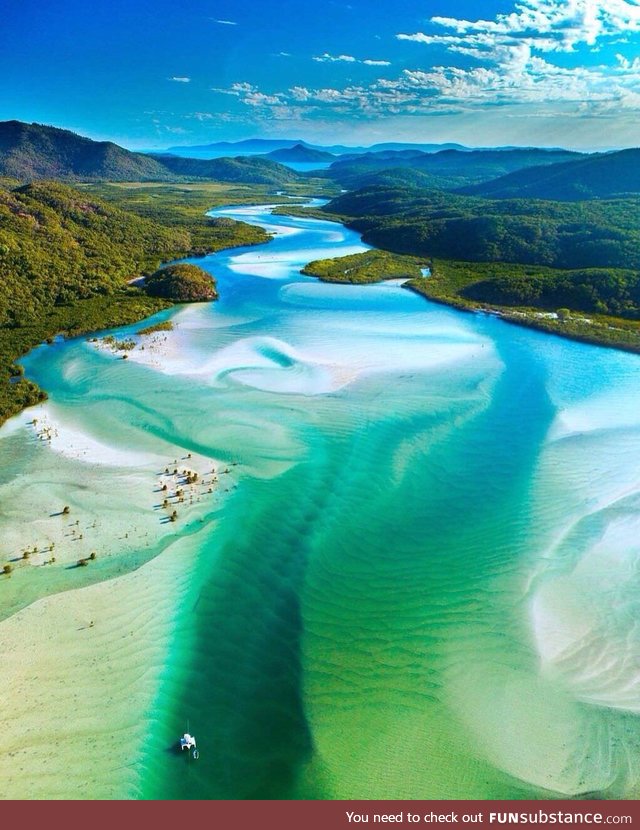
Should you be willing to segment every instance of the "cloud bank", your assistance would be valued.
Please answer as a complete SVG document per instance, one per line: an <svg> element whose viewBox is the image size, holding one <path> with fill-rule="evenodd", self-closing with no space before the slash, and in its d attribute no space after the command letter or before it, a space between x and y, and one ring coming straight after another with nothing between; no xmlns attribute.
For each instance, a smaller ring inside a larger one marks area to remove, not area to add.
<svg viewBox="0 0 640 830"><path fill-rule="evenodd" d="M273 119L327 118L438 115L503 111L505 117L530 114L564 115L568 118L612 118L621 113L640 113L640 59L626 53L630 42L637 45L640 32L640 0L523 0L514 4L512 13L497 14L491 19L470 20L452 17L431 17L424 31L393 34L399 43L407 42L407 67L397 77L379 77L367 83L350 83L321 86L298 85L278 90L262 90L251 84L235 84L224 92L235 96L262 117ZM312 59L319 63L388 67L391 62L371 59L361 60L351 55L325 53ZM421 54L415 44L426 47Z"/></svg>

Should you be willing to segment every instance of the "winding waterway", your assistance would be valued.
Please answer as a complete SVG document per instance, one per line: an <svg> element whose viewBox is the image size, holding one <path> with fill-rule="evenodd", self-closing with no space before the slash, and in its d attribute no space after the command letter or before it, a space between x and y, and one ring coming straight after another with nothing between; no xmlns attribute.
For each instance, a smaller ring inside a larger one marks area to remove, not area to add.
<svg viewBox="0 0 640 830"><path fill-rule="evenodd" d="M141 342L128 358L83 339L38 348L25 359L26 372L50 392L50 402L8 423L0 433L0 527L8 552L32 543L39 552L0 586L8 616L0 627L5 648L23 636L31 667L6 693L27 700L13 725L17 758L24 733L49 766L44 796L69 795L69 767L89 741L96 749L83 757L84 795L153 798L404 798L639 797L640 766L640 358L579 344L429 303L395 282L366 286L328 285L298 273L306 261L365 250L357 234L334 223L272 215L268 206L219 209L213 214L255 222L276 234L266 246L226 251L197 261L218 279L220 302L175 309L153 319L173 319L174 329ZM199 466L202 486L169 522L160 487L175 465ZM27 701L35 694L57 726L45 726L62 749L47 755L42 722ZM187 724L198 740L200 758L194 762L172 748ZM65 656L52 636L49 647L60 659L43 664L46 634L64 619ZM80 694L51 692L72 675ZM86 568L68 566L93 549L99 557ZM56 563L41 551L55 539Z"/></svg>

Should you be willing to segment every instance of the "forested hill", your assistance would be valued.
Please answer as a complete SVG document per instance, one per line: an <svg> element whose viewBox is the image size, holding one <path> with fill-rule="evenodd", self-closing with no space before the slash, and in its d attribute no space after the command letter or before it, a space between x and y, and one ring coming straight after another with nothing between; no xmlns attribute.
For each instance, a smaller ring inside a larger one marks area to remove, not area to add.
<svg viewBox="0 0 640 830"><path fill-rule="evenodd" d="M315 149L299 143L290 148L284 148L272 151L267 156L270 160L285 163L289 162L308 163L317 163L331 162L336 160L336 156L331 153Z"/></svg>
<svg viewBox="0 0 640 830"><path fill-rule="evenodd" d="M480 262L504 262L534 264L565 268L611 267L640 269L640 230L637 219L640 209L640 198L566 203L526 199L492 200L427 190L391 187L376 187L345 194L331 201L324 210L350 219L348 224L361 232L366 242L399 253Z"/></svg>
<svg viewBox="0 0 640 830"><path fill-rule="evenodd" d="M488 182L462 188L460 192L495 198L526 198L571 201L598 198L607 198L640 193L640 149L628 149L606 154L596 154L563 163L542 167L534 167L517 171Z"/></svg>
<svg viewBox="0 0 640 830"><path fill-rule="evenodd" d="M0 381L0 422L23 407L40 399L42 394L32 382L20 378L20 372L13 362L30 349L59 332L76 334L137 321L165 306L165 301L149 297L138 289L127 286L129 279L155 270L161 262L234 245L264 242L269 237L262 229L242 223L230 224L202 215L193 218L175 209L175 219L162 222L140 216L103 201L88 193L58 182L40 181L16 188L0 185Z"/></svg>
<svg viewBox="0 0 640 830"><path fill-rule="evenodd" d="M96 178L110 180L167 180L172 174L151 157L129 151L111 142L98 142L78 135L70 131L36 124L29 124L17 121L0 122L0 175L14 177L22 181L46 178Z"/></svg>
<svg viewBox="0 0 640 830"><path fill-rule="evenodd" d="M209 179L224 182L236 182L271 185L285 185L300 178L297 173L285 166L274 161L257 156L245 157L222 158L205 160L167 155L154 155L153 158L163 165L172 175L192 179Z"/></svg>
<svg viewBox="0 0 640 830"><path fill-rule="evenodd" d="M494 179L512 171L529 167L581 158L581 154L564 150L551 150L532 148L517 148L506 150L478 150L472 151L446 150L435 153L426 153L414 150L388 151L366 154L334 162L326 173L350 190L376 183L374 177L384 171L388 182L392 178L391 174L408 168L419 185L451 189Z"/></svg>
<svg viewBox="0 0 640 830"><path fill-rule="evenodd" d="M0 176L13 177L24 183L40 179L124 181L170 181L183 178L213 179L225 182L242 182L277 186L298 179L297 173L269 159L246 158L207 160L178 158L173 156L156 157L129 151L111 142L97 142L69 131L53 127L16 121L0 122Z"/></svg>

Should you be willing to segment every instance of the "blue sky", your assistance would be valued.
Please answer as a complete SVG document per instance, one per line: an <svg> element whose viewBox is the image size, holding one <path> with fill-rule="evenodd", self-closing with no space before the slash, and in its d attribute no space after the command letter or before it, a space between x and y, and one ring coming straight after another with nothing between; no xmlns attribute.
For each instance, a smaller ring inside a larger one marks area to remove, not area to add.
<svg viewBox="0 0 640 830"><path fill-rule="evenodd" d="M0 29L0 120L14 118L66 127L98 139L108 138L136 149L262 136L303 138L312 142L358 144L385 141L456 141L472 146L521 145L563 146L592 149L640 145L640 0L374 0L310 2L306 0L183 0L180 4L163 0L5 0Z"/></svg>

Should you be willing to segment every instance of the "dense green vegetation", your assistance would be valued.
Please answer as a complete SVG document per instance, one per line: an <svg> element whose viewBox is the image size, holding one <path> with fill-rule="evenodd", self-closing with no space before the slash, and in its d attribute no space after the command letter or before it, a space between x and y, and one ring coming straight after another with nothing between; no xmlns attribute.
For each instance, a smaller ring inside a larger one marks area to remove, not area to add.
<svg viewBox="0 0 640 830"><path fill-rule="evenodd" d="M350 193L333 200L324 210L352 216L346 223L361 232L365 241L390 251L417 256L474 263L512 263L507 269L467 267L467 279L456 287L455 297L500 305L553 309L559 307L631 318L640 317L640 229L638 225L640 198L569 203L528 200L491 200L429 191L379 187Z"/></svg>
<svg viewBox="0 0 640 830"><path fill-rule="evenodd" d="M129 183L125 184L87 183L78 186L85 192L144 218L169 227L188 231L190 238L190 250L193 256L234 246L259 244L268 240L269 236L259 227L223 218L213 218L204 214L208 209L218 204L263 202L267 197L266 188L253 186L228 186L216 183L201 183L193 184L151 184Z"/></svg>
<svg viewBox="0 0 640 830"><path fill-rule="evenodd" d="M502 261L544 265L561 268L614 267L640 269L640 230L638 223L640 196L628 199L568 203L533 200L490 200L415 188L377 187L349 193L335 199L323 210L352 218L348 224L363 233L365 241L399 253L483 262Z"/></svg>
<svg viewBox="0 0 640 830"><path fill-rule="evenodd" d="M53 342L54 335L61 334L71 337L89 333L97 330L131 324L172 305L167 301L146 296L141 291L132 288L115 290L112 294L71 301L64 305L40 309L39 313L16 328L0 326L0 423L25 408L46 398L46 393L34 383L22 377L21 367L15 365L15 361L39 344L46 341Z"/></svg>
<svg viewBox="0 0 640 830"><path fill-rule="evenodd" d="M640 271L605 269L583 269L581 270L553 271L547 274L533 273L522 275L511 273L495 275L471 284L462 291L463 295L472 299L509 306L525 306L548 309L563 307L636 319L640 318Z"/></svg>
<svg viewBox="0 0 640 830"><path fill-rule="evenodd" d="M160 297L176 302L198 302L214 300L218 299L215 281L207 272L197 266L190 264L176 264L161 268L145 279L144 288L147 294L153 297Z"/></svg>
<svg viewBox="0 0 640 830"><path fill-rule="evenodd" d="M562 163L516 171L491 181L465 188L462 192L494 198L524 198L578 201L587 199L619 197L640 192L640 149L628 149L622 151L604 154L595 154Z"/></svg>
<svg viewBox="0 0 640 830"><path fill-rule="evenodd" d="M463 309L488 309L511 321L582 340L640 352L640 233L638 225L640 198L565 203L528 200L491 200L418 189L377 187L343 195L322 209L363 233L364 240L387 250L432 259L432 276L410 280L406 286L432 299Z"/></svg>
<svg viewBox="0 0 640 830"><path fill-rule="evenodd" d="M135 334L143 336L149 335L163 331L170 331L174 328L172 320L167 320L156 323L150 325L137 330Z"/></svg>
<svg viewBox="0 0 640 830"><path fill-rule="evenodd" d="M210 159L199 159L168 155L156 155L152 157L175 176L191 179L210 179L223 182L241 182L282 187L298 180L300 176L289 168L275 161L257 156Z"/></svg>
<svg viewBox="0 0 640 830"><path fill-rule="evenodd" d="M102 294L111 294L134 276L152 271L163 261L190 253L192 248L190 232L185 228L169 228L103 203L65 185L53 182L37 182L12 190L0 190L0 274L3 290L0 300L0 326L21 327L53 307Z"/></svg>
<svg viewBox="0 0 640 830"><path fill-rule="evenodd" d="M311 262L302 269L302 273L311 276L317 277L325 282L359 284L376 283L387 279L400 278L419 278L422 274L421 268L428 267L428 263L418 258L399 255L377 250L371 250L365 252L332 259L324 259Z"/></svg>
<svg viewBox="0 0 640 830"><path fill-rule="evenodd" d="M24 407L41 399L44 393L23 377L15 361L36 345L61 333L72 336L140 320L169 305L167 300L151 297L127 284L131 278L154 272L162 262L201 252L207 249L267 240L268 236L261 230L241 223L225 223L221 231L216 221L183 213L176 221L166 223L139 215L97 198L91 193L56 182L41 181L17 188L6 182L0 186L0 279L3 289L0 299L0 422Z"/></svg>
<svg viewBox="0 0 640 830"><path fill-rule="evenodd" d="M439 259L432 262L432 275L417 286L434 299L456 300L459 305L484 305L539 309L545 311L556 311L560 308L595 314L623 317L631 320L640 319L640 272L619 269L587 269L569 270L509 263L476 263Z"/></svg>

